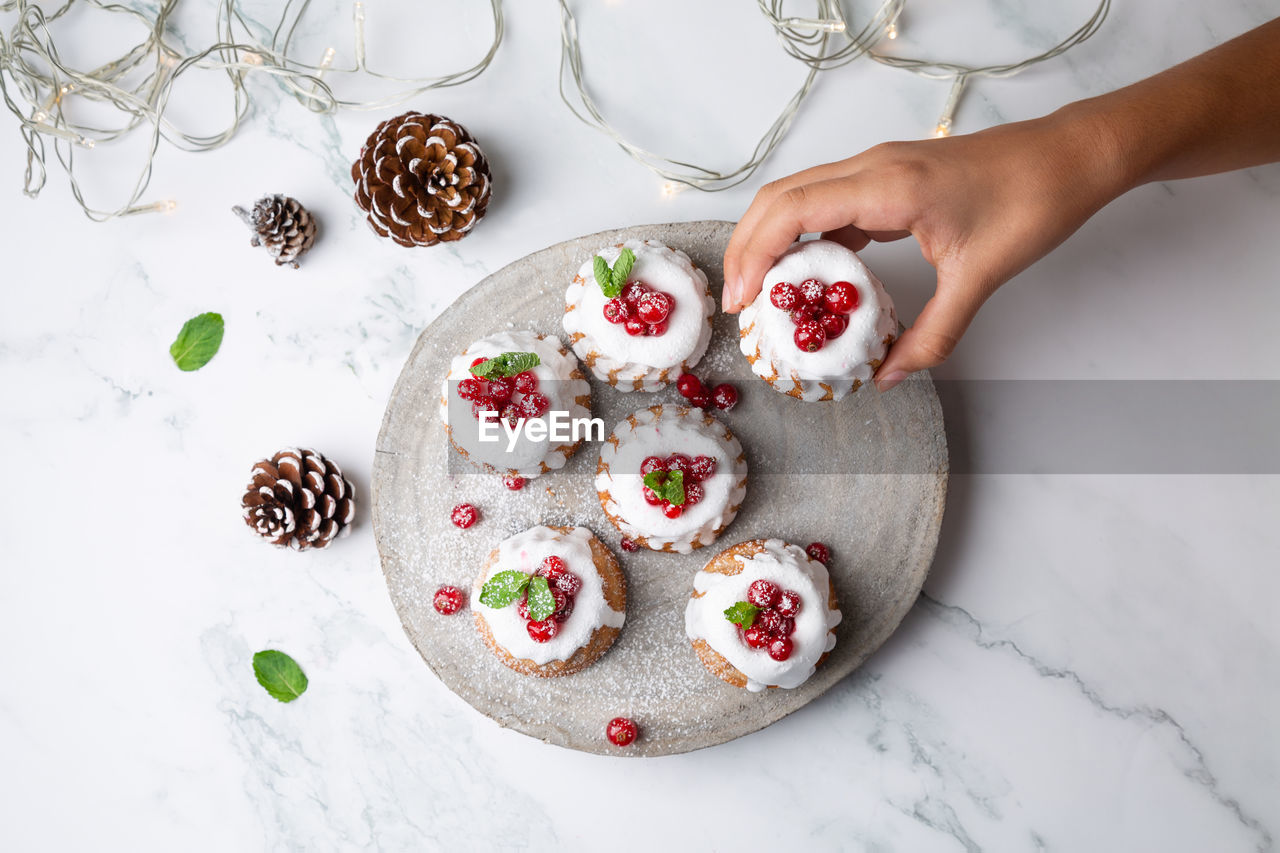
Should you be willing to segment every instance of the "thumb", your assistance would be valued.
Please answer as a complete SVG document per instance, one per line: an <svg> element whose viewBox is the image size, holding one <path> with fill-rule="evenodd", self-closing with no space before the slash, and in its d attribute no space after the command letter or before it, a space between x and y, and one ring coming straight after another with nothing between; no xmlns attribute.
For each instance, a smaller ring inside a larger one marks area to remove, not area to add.
<svg viewBox="0 0 1280 853"><path fill-rule="evenodd" d="M947 284L940 280L936 293L926 304L914 323L890 348L885 360L876 371L874 381L879 391L886 392L914 372L939 365L950 356L970 323L985 300L982 288Z"/></svg>

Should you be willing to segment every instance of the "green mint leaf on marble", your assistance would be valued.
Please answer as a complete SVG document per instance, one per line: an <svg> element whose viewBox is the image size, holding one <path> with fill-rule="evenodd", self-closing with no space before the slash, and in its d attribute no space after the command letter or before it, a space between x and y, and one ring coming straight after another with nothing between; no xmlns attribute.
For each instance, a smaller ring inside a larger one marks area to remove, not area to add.
<svg viewBox="0 0 1280 853"><path fill-rule="evenodd" d="M760 611L760 607L745 601L739 601L724 611L725 618L745 630L751 627Z"/></svg>
<svg viewBox="0 0 1280 853"><path fill-rule="evenodd" d="M204 313L192 318L185 323L170 348L170 354L179 369L185 371L196 371L209 362L218 351L224 335L224 321L221 315L216 313Z"/></svg>
<svg viewBox="0 0 1280 853"><path fill-rule="evenodd" d="M531 621L541 621L550 617L555 612L555 599L546 578L541 576L534 576L529 583L528 602L529 617Z"/></svg>
<svg viewBox="0 0 1280 853"><path fill-rule="evenodd" d="M634 251L629 248L624 248L611 269L607 261L601 256L597 255L594 259L594 276L604 295L610 299L618 297L626 283L636 259Z"/></svg>
<svg viewBox="0 0 1280 853"><path fill-rule="evenodd" d="M256 653L253 657L254 672L258 682L273 698L285 703L291 702L303 694L308 686L308 679L299 665L286 653L276 650L264 650Z"/></svg>
<svg viewBox="0 0 1280 853"><path fill-rule="evenodd" d="M483 585L480 596L480 602L491 608L498 609L505 607L518 599L524 592L530 581L530 576L524 572L510 570L497 573Z"/></svg>
<svg viewBox="0 0 1280 853"><path fill-rule="evenodd" d="M684 505L686 499L682 471L676 470L667 472L656 471L645 474L643 479L644 485L651 489L660 500L666 501L676 506Z"/></svg>
<svg viewBox="0 0 1280 853"><path fill-rule="evenodd" d="M540 358L536 353L528 352L504 352L469 369L475 377L487 379L497 377L509 378L540 365Z"/></svg>

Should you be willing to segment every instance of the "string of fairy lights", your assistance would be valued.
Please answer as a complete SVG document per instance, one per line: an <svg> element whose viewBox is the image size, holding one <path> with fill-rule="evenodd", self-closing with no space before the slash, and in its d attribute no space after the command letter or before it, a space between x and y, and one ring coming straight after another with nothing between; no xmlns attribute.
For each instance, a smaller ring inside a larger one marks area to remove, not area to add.
<svg viewBox="0 0 1280 853"><path fill-rule="evenodd" d="M479 77L490 65L504 37L503 0L489 0L493 33L486 53L465 69L441 76L405 77L383 73L367 50L365 35L366 10L362 0L354 2L351 21L354 61L336 65L337 50L330 45L314 62L298 59L297 36L313 0L287 0L273 26L263 25L244 12L238 0L217 0L213 43L191 54L182 49L170 19L178 0L161 0L155 8L135 8L104 0L66 0L50 13L31 0L0 0L0 13L15 13L12 25L0 31L0 97L17 120L27 150L23 192L35 198L45 185L54 159L66 173L73 197L94 221L175 208L174 200L143 203L161 140L187 151L204 151L223 145L237 134L252 104L245 80L252 75L269 75L308 109L323 114L344 110L385 110L432 90L460 85ZM741 165L723 170L669 158L630 141L612 126L589 94L578 25L567 0L559 0L561 16L560 95L570 112L608 137L632 158L662 178L665 195L690 187L709 192L726 189L747 180L783 139L820 73L862 58L952 84L934 134L949 135L964 87L976 78L1009 76L1059 55L1092 36L1107 18L1111 0L1102 0L1087 21L1051 49L1014 63L978 67L902 56L882 48L897 38L905 0L885 0L873 14L856 26L846 16L840 0L818 0L812 17L787 16L783 0L756 0L787 55L809 67L805 79ZM115 60L90 68L76 68L63 60L51 27L79 4L141 24L147 35ZM77 176L77 154L136 134L148 140L143 163L124 203L108 209L88 204ZM225 127L212 133L183 130L169 116L174 84L190 70L223 71L230 89L231 117ZM359 75L387 85L388 91L370 100L339 98L327 80L338 74ZM84 116L105 114L114 120L90 120Z"/></svg>

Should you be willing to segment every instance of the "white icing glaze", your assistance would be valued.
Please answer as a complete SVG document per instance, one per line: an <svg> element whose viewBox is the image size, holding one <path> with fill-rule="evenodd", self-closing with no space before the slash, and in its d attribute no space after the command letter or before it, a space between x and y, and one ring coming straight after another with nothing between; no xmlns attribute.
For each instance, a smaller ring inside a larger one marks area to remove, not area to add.
<svg viewBox="0 0 1280 853"><path fill-rule="evenodd" d="M563 326L578 357L588 364L597 378L625 391L639 390L657 391L699 362L708 347L712 332L710 319L716 309L705 273L695 267L686 254L653 241L630 240L620 246L602 248L583 264L567 290ZM596 255L604 257L612 267L624 248L631 248L637 256L630 278L672 295L676 303L663 336L628 336L623 325L610 323L603 316L603 305L608 301L594 279L593 262Z"/></svg>
<svg viewBox="0 0 1280 853"><path fill-rule="evenodd" d="M666 544L679 553L690 553L695 543L704 546L716 540L716 531L731 523L745 496L747 467L741 445L717 419L706 425L703 410L668 405L642 409L634 413L635 426L628 419L620 422L602 448L595 484L607 512L614 517L621 532L628 537L643 538L652 550L662 550ZM665 457L678 452L694 458L702 454L717 459L716 474L702 482L705 497L673 520L665 516L659 507L650 505L643 499L640 465L647 456Z"/></svg>
<svg viewBox="0 0 1280 853"><path fill-rule="evenodd" d="M497 561L473 584L470 601L473 612L483 617L495 641L516 658L530 661L539 665L566 660L589 641L593 633L602 626L622 628L626 612L614 610L604 597L602 579L594 564L590 544L593 534L585 528L575 527L566 534L544 526L536 526L500 542ZM484 583L498 572L512 570L530 573L537 569L546 557L555 555L564 560L568 569L581 579L582 585L575 597L573 613L560 626L559 633L546 643L538 643L529 636L525 620L520 617L514 603L499 609L491 608L481 602L479 596Z"/></svg>
<svg viewBox="0 0 1280 853"><path fill-rule="evenodd" d="M842 619L841 611L828 608L829 576L824 564L809 558L803 549L775 538L764 542L764 551L751 557L737 556L743 570L735 576L699 570L694 579L694 588L701 596L688 600L685 617L686 634L692 640L701 639L747 677L749 691L757 692L769 686L792 688L799 686L814 673L818 659L835 645L834 629ZM775 661L762 649L751 649L739 638L737 626L725 618L724 611L738 601L745 601L748 588L753 581L762 578L799 593L802 599L802 608L795 618L796 628L792 636L793 652L786 661Z"/></svg>
<svg viewBox="0 0 1280 853"><path fill-rule="evenodd" d="M746 356L761 355L752 366L753 372L765 379L776 378L775 388L785 393L798 387L804 400L821 400L830 392L830 399L839 400L855 389L855 382L869 383L873 374L872 360L882 360L887 352L886 337L896 337L898 328L893 302L878 279L850 249L832 241L814 240L793 244L766 275L761 293L739 314L740 348ZM795 327L788 314L772 305L769 292L774 283L785 281L797 285L813 277L828 285L836 281L849 281L857 287L860 304L848 317L849 325L845 332L816 352L801 351L794 343Z"/></svg>
<svg viewBox="0 0 1280 853"><path fill-rule="evenodd" d="M473 463L504 471L513 471L526 478L538 477L542 472L542 462L552 471L564 467L569 454L555 441L532 441L522 430L514 448L508 453L508 435L499 425L493 432L499 437L497 442L480 442L480 423L471 413L471 403L458 397L458 381L470 376L469 368L476 357L490 358L504 352L536 352L542 364L532 369L539 382L539 392L547 395L551 403L551 411L564 411L572 419L590 417L590 411L575 400L590 393L586 379L576 379L571 376L579 364L557 338L542 336L530 331L496 333L474 342L461 354L452 359L449 372L442 385L441 404L441 420L448 424L453 442L464 450Z"/></svg>

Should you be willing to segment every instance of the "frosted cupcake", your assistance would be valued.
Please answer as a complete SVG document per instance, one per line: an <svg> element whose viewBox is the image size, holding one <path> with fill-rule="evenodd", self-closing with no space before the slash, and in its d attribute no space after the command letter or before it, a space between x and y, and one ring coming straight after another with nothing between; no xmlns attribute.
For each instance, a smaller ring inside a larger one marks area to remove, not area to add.
<svg viewBox="0 0 1280 853"><path fill-rule="evenodd" d="M694 589L685 614L686 632L699 659L710 672L733 686L757 692L767 687L795 688L806 682L836 643L835 629L842 617L826 567L797 546L775 539L757 539L743 542L721 551L694 577Z"/></svg>
<svg viewBox="0 0 1280 853"><path fill-rule="evenodd" d="M898 326L893 304L882 284L852 250L832 241L816 240L793 244L766 275L761 294L739 314L740 348L756 373L776 390L805 401L839 400L869 382L897 334Z"/></svg>
<svg viewBox="0 0 1280 853"><path fill-rule="evenodd" d="M505 475L532 478L563 467L581 443L581 433L574 440L570 421L590 417L590 388L575 358L558 339L526 331L497 333L476 341L452 360L441 390L441 418L452 445L462 456L483 469ZM513 446L501 421L513 427L520 426ZM542 421L537 430L530 430L530 421ZM499 412L498 418L484 416L484 412ZM553 420L563 421L563 428L555 427Z"/></svg>
<svg viewBox="0 0 1280 853"><path fill-rule="evenodd" d="M562 324L575 352L597 378L622 391L657 391L697 364L710 343L715 305L705 273L695 267L687 255L656 242L634 240L602 249L582 265L566 293L566 308Z"/></svg>
<svg viewBox="0 0 1280 853"><path fill-rule="evenodd" d="M712 543L734 519L746 495L747 463L741 444L723 424L699 408L657 405L635 412L619 424L603 445L597 466L596 487L605 514L628 539L651 550L685 553Z"/></svg>
<svg viewBox="0 0 1280 853"><path fill-rule="evenodd" d="M576 673L602 656L617 638L625 621L626 581L614 556L588 529L538 526L504 540L489 556L472 588L471 601L475 624L488 648L507 666L520 673L542 677L564 676Z"/></svg>

